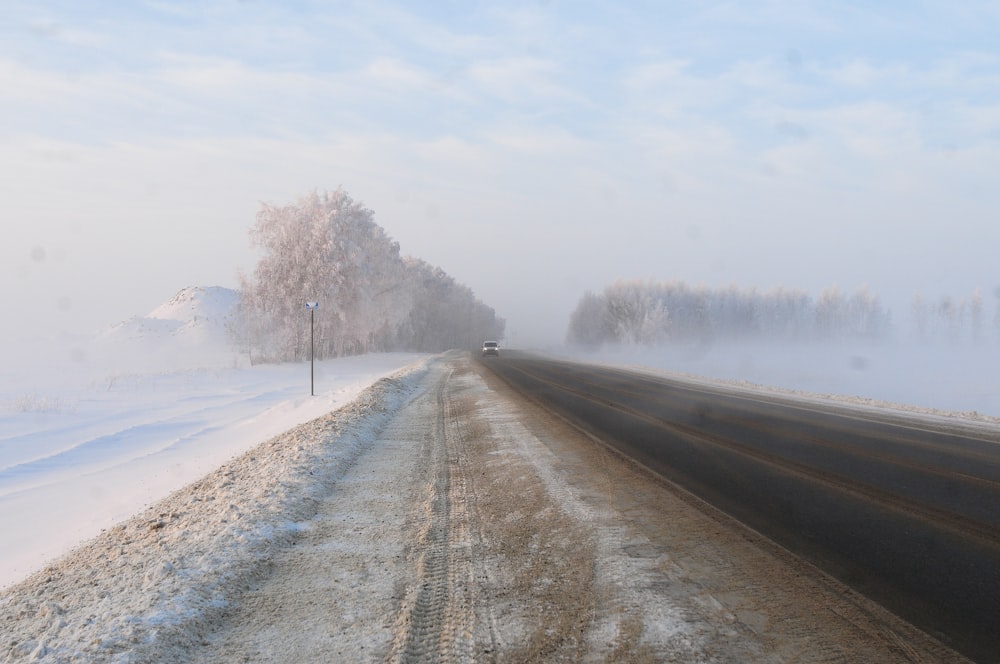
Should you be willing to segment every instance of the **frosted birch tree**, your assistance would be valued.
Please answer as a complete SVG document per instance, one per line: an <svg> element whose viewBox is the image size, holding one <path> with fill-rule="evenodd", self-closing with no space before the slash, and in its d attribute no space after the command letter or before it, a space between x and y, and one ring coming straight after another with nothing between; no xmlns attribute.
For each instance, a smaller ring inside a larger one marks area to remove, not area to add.
<svg viewBox="0 0 1000 664"><path fill-rule="evenodd" d="M754 289L691 287L677 280L665 283L618 280L599 294L585 293L570 318L566 339L572 343L594 346L607 342L652 345L668 342L687 342L720 339L762 338L799 341L818 338L875 338L888 332L889 316L876 297L863 287L847 298L837 288L825 289L816 302L802 291L779 289L761 293Z"/></svg>
<svg viewBox="0 0 1000 664"><path fill-rule="evenodd" d="M250 233L252 244L263 252L252 276L241 275L240 344L257 361L293 361L308 358L311 328L303 306L307 300L321 303L315 313L315 351L318 358L396 349L435 351L475 345L485 338L502 338L504 323L493 310L477 300L470 289L455 282L442 271L415 259L401 258L399 245L374 221L374 212L350 197L342 188L330 193L315 192L288 206L262 205Z"/></svg>

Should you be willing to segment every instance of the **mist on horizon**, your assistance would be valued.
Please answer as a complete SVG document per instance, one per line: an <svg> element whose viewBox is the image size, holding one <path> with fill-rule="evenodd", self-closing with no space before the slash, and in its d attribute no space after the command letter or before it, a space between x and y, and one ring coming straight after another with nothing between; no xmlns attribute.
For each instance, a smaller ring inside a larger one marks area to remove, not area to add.
<svg viewBox="0 0 1000 664"><path fill-rule="evenodd" d="M681 281L695 288L803 291L815 299L830 288L873 293L890 317L897 344L909 340L917 297L930 308L959 310L979 292L985 329L991 329L1000 287L994 256L1000 235L993 213L1000 207L998 122L1000 54L995 35L1000 15L990 2L965 3L962 7L840 6L808 1L791 9L766 3L633 7L607 2L578 7L536 2L466 7L446 13L383 2L299 8L267 3L174 3L108 8L13 0L0 33L0 81L10 93L0 113L0 168L4 172L5 240L0 246L0 347L18 363L39 354L78 364L88 357L87 338L136 316L144 316L186 286L237 288L261 257L247 235L263 205L284 205L309 192L347 188L405 255L438 266L506 321L506 343L531 348L560 347L580 298L621 280Z"/></svg>

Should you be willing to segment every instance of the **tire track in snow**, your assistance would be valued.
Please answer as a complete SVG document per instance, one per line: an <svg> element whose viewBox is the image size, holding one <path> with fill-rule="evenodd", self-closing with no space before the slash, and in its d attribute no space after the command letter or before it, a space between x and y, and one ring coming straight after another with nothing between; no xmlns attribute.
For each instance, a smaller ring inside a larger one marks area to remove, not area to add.
<svg viewBox="0 0 1000 664"><path fill-rule="evenodd" d="M455 662L471 661L473 621L471 594L471 567L468 556L469 546L467 526L461 518L462 509L452 509L464 501L458 500L452 481L452 463L449 452L451 442L447 422L448 409L446 387L451 375L450 370L436 385L434 394L436 405L433 425L427 427L423 440L422 470L430 480L425 487L423 500L415 518L420 525L415 546L416 577L402 607L395 640L388 661L401 663L426 661Z"/></svg>

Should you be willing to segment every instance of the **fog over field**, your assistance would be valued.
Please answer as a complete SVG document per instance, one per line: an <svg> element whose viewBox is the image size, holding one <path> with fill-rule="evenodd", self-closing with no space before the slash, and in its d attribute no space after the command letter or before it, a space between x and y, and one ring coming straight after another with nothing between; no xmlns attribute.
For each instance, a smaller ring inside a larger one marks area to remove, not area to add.
<svg viewBox="0 0 1000 664"><path fill-rule="evenodd" d="M1000 308L992 312L979 291L962 298L945 297L933 303L915 296L907 316L897 322L891 310L866 288L848 294L832 287L815 297L803 291L692 287L682 282L617 281L599 292L586 292L569 319L567 345L585 357L601 357L705 376L851 398L865 398L977 415L998 413L994 375L1000 347Z"/></svg>
<svg viewBox="0 0 1000 664"><path fill-rule="evenodd" d="M996 380L997 352L991 349L920 343L836 343L789 345L756 341L713 345L656 348L618 347L589 352L573 351L565 353L574 359L611 363L625 366L662 369L667 371L795 392L849 403L891 407L950 418L972 419L994 425L1000 424L1000 382Z"/></svg>

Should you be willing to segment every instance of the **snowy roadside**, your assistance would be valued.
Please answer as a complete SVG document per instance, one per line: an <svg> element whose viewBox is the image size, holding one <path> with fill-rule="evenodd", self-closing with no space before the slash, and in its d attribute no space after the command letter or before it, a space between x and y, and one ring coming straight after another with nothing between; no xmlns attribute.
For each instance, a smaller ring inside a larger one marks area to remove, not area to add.
<svg viewBox="0 0 1000 664"><path fill-rule="evenodd" d="M315 364L315 396L309 396L310 368L304 363L242 367L226 366L228 354L219 350L212 365L207 358L174 353L153 365L124 364L111 374L103 361L92 367L66 367L41 375L20 376L5 366L5 379L0 382L0 533L0 588L16 583L80 543L126 519L273 436L344 406L377 380L427 356L419 354L389 353L322 360Z"/></svg>
<svg viewBox="0 0 1000 664"><path fill-rule="evenodd" d="M169 634L174 640L187 638L185 630L226 605L226 590L251 581L272 548L293 539L302 522L312 517L318 499L332 479L343 473L375 438L390 416L405 402L427 369L427 359L375 383L347 406L276 436L80 547L5 592L0 601L0 652L5 662L131 661L132 650Z"/></svg>
<svg viewBox="0 0 1000 664"><path fill-rule="evenodd" d="M640 661L880 662L965 661L936 642L723 517L704 510L660 481L649 477L559 419L526 402L467 358L449 353L379 381L348 406L274 438L98 538L0 596L0 662L139 662L520 661L629 663Z"/></svg>

